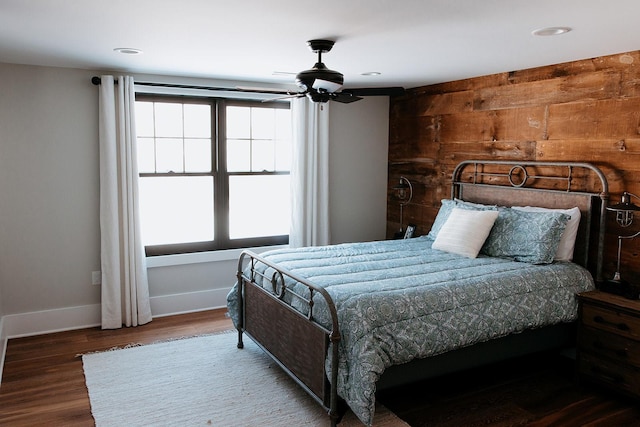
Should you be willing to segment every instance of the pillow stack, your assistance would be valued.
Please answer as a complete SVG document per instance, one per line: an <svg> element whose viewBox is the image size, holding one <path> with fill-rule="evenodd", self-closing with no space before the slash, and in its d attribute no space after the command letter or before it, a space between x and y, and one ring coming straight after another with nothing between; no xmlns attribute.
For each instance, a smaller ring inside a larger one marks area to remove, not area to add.
<svg viewBox="0 0 640 427"><path fill-rule="evenodd" d="M432 248L473 258L481 254L535 264L546 264L556 261L572 261L575 241L580 220L580 212L578 208L566 209L551 209L536 207L514 207L510 208L476 204L463 201L444 199L428 236L434 240Z"/></svg>

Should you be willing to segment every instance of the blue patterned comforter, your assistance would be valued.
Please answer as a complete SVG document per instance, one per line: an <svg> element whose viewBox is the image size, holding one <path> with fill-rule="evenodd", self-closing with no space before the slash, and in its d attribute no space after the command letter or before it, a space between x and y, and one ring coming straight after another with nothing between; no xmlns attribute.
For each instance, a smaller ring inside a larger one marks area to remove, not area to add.
<svg viewBox="0 0 640 427"><path fill-rule="evenodd" d="M375 404L376 382L387 367L434 355L502 336L557 323L574 321L577 316L576 293L594 288L593 279L587 270L573 263L562 262L545 265L536 265L483 256L472 259L431 249L432 240L427 237L411 239L336 245L331 246L272 250L261 255L267 259L327 290L337 307L340 328L338 393L363 423L371 425ZM329 327L329 318L319 299L313 313L317 321ZM235 287L228 295L228 308L234 323L238 317ZM292 283L300 292L305 290Z"/></svg>

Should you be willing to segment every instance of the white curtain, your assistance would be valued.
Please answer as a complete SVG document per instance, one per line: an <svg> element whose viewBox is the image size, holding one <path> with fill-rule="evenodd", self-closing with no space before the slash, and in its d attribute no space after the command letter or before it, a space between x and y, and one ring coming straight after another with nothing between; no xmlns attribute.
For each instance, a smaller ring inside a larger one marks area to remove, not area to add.
<svg viewBox="0 0 640 427"><path fill-rule="evenodd" d="M330 244L329 211L329 107L328 103L321 104L312 102L305 97L301 97L293 100L291 107L293 119L293 154L291 172L292 208L291 227L289 241L290 247L315 246Z"/></svg>
<svg viewBox="0 0 640 427"><path fill-rule="evenodd" d="M110 329L145 324L152 320L149 299L146 262L139 224L138 189L138 179L135 124L135 95L133 78L119 76L115 85L113 76L101 76L99 99L100 188L101 267L102 273L102 329Z"/></svg>

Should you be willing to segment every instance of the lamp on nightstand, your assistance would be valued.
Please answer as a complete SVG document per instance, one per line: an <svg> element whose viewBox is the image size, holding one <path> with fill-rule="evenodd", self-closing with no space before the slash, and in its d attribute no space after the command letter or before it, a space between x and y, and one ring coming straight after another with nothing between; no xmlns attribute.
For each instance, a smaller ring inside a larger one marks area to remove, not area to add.
<svg viewBox="0 0 640 427"><path fill-rule="evenodd" d="M403 229L403 207L411 202L413 194L413 189L410 181L405 177L401 175L398 185L394 186L393 188L396 192L397 199L399 200L400 208L400 227L399 231L396 235L402 236L404 232Z"/></svg>
<svg viewBox="0 0 640 427"><path fill-rule="evenodd" d="M616 212L616 220L619 226L625 228L630 226L633 222L634 216L634 212L640 211L640 207L639 207L631 202L631 197L634 197L640 200L640 197L626 191L622 193L621 203L606 207L608 211ZM631 239L640 236L640 230L634 234L630 235L618 235L617 264L616 271L614 275L613 281L621 282L620 269L621 247L623 239Z"/></svg>

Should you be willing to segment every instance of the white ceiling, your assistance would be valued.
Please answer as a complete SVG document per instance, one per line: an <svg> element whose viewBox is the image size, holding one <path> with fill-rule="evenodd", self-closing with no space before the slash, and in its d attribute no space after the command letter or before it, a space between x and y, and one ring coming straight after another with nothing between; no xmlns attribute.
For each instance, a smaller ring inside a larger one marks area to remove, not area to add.
<svg viewBox="0 0 640 427"><path fill-rule="evenodd" d="M129 72L136 73L238 80L285 84L293 82L294 75L273 75L274 71L296 72L313 67L316 57L305 44L308 39L325 38L337 40L333 50L322 57L326 66L345 74L345 87L403 86L407 88L636 50L640 48L640 0L264 0L0 0L0 62ZM555 37L535 37L531 33L535 28L566 25L574 31ZM132 56L113 52L120 47L143 49L143 54ZM367 77L360 73L379 70L381 76Z"/></svg>

